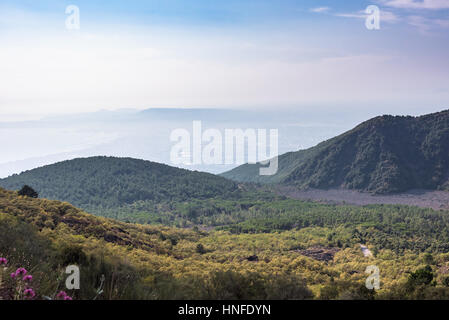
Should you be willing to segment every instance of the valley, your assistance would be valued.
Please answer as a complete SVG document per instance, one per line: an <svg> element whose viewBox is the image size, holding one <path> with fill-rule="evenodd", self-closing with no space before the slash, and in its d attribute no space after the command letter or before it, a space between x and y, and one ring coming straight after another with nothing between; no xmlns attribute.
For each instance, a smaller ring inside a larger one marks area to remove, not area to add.
<svg viewBox="0 0 449 320"><path fill-rule="evenodd" d="M414 189L401 192L385 192L405 183L401 175L389 181L390 170L381 177L383 193L353 188L312 188L305 185L286 183L292 178L271 177L269 181L242 181L256 166L245 165L220 176L138 159L97 156L64 161L20 173L0 180L0 256L8 260L8 265L1 270L0 298L10 299L14 293L14 281L5 276L15 268L24 267L33 273L33 286L39 299L50 295L67 264L77 264L84 272L81 279L82 289L69 292L74 299L92 299L101 278L106 280L100 299L212 299L225 300L262 299L304 299L449 299L449 194L436 184L434 189ZM352 135L360 140L357 129L304 152L299 151L299 161L290 154L280 157L280 174L295 172L321 157L326 159L339 153L341 148L333 143ZM421 173L442 182L447 171L447 155L441 152L438 156L438 173ZM371 164L371 158L358 155L357 168L365 168L364 176L375 176L382 171ZM366 288L367 270L374 266L379 270L380 286L375 290ZM442 142L433 150L443 150L447 130L437 125L439 138L426 138L427 143ZM329 169L325 160L324 172L316 171L315 175L328 175L331 180L333 172L349 172L345 179L357 170ZM345 168L354 165L339 157L335 165ZM424 158L414 166L419 169L431 160ZM408 118L393 121L412 121ZM387 117L380 122L392 120Z"/></svg>
<svg viewBox="0 0 449 320"><path fill-rule="evenodd" d="M49 294L66 264L76 263L86 272L82 278L82 290L70 293L75 299L91 299L102 273L112 282L107 282L101 299L353 299L416 299L449 297L448 279L449 261L449 212L414 207L381 205L359 206L321 204L290 199L259 200L248 205L234 203L226 214L209 217L212 226L207 232L198 228L179 228L160 225L146 225L126 223L91 215L64 202L18 196L16 192L0 189L0 252L7 257L11 265L21 265L33 271L35 289L42 295ZM369 291L364 286L365 270L371 264L380 268L381 290ZM416 280L414 274L420 275L425 266L430 268L431 282ZM8 281L0 292L8 292ZM222 220L229 215L230 220Z"/></svg>

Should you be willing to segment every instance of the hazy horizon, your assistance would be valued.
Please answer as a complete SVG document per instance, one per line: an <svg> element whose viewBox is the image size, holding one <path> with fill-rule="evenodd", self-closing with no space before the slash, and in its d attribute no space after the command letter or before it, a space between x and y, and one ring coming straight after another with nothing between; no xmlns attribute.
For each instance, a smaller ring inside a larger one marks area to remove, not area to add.
<svg viewBox="0 0 449 320"><path fill-rule="evenodd" d="M0 161L0 177L75 156L105 155L128 156L170 164L170 129L191 127L193 120L202 120L205 126L219 129L248 127L279 130L279 153L307 148L350 129L361 122L382 114L420 115L449 109L449 0L374 0L370 1L292 0L271 1L233 0L219 3L201 0L133 1L132 5L122 1L51 1L0 0L0 141L4 149ZM379 9L379 29L367 28L369 15L366 10L373 5ZM230 168L201 166L191 168L217 173ZM186 116L186 108L190 108L196 119ZM152 117L143 115L151 107ZM161 114L171 115L161 121ZM215 115L211 119L205 108Z"/></svg>
<svg viewBox="0 0 449 320"><path fill-rule="evenodd" d="M80 0L75 2L46 0L37 2L2 0L0 6L0 116L23 115L67 114L124 108L145 109L151 106L164 107L226 108L300 111L309 108L320 108L335 111L353 109L371 116L374 110L387 110L393 113L402 113L409 108L427 113L449 106L449 62L447 58L449 34L449 0L430 1L398 0L347 1L338 3L329 0L283 1L241 1L211 2L200 0L188 1L134 1L131 7L120 1L101 2ZM367 30L365 10L371 4L380 8L380 30ZM69 31L66 26L66 8L73 3L79 10L79 29Z"/></svg>
<svg viewBox="0 0 449 320"><path fill-rule="evenodd" d="M279 130L279 154L308 148L351 129L360 123L369 119L360 114L348 112L344 115L329 113L325 115L319 111L296 115L266 111L255 114L251 111L219 109L166 109L151 108L143 110L122 109L117 111L97 111L97 112L47 116L36 120L0 122L0 141L3 147L2 157L0 161L0 178L57 162L81 157L106 156L132 157L177 166L170 162L169 155L173 143L169 141L170 131L177 128L191 129L193 120L201 120L206 128L215 128L221 130L239 128L259 128L264 129L275 128ZM238 165L181 165L182 168L217 173L222 173ZM409 113L404 115L419 116L423 113Z"/></svg>

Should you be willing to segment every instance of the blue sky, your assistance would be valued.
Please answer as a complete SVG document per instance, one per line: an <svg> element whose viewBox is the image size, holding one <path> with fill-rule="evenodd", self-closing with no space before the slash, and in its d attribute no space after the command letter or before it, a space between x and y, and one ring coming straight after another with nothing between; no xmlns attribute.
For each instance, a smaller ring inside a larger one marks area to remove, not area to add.
<svg viewBox="0 0 449 320"><path fill-rule="evenodd" d="M362 108L403 113L424 113L449 107L449 0L296 1L288 0L239 0L222 1L186 0L120 1L0 0L0 114L63 113L121 108L176 107L282 108L290 109L313 108ZM364 9L369 5L377 5L381 10L381 30L366 30ZM65 7L76 4L80 10L80 30L70 31L65 29Z"/></svg>

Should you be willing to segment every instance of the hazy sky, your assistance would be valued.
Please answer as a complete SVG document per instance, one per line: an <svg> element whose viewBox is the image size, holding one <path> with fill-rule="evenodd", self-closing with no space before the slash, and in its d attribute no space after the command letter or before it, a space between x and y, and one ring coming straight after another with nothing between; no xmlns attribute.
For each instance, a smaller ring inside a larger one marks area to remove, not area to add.
<svg viewBox="0 0 449 320"><path fill-rule="evenodd" d="M413 109L424 113L449 107L449 0L384 0L358 1L229 0L223 1L201 0L114 1L76 0L71 1L51 0L0 0L0 115L5 118L12 114L69 113L122 108L177 107L285 108L378 108L392 112ZM365 26L365 8L373 3L381 8L381 30L368 30ZM66 7L72 4L80 8L80 30L66 30Z"/></svg>

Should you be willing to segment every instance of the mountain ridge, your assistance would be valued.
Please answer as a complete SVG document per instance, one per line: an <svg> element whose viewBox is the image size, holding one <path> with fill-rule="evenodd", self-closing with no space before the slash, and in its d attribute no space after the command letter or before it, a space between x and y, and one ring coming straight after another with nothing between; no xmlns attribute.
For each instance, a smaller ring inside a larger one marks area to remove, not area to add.
<svg viewBox="0 0 449 320"><path fill-rule="evenodd" d="M449 153L444 150L449 150L449 109L441 112L416 117L408 116L395 116L387 115L379 116L363 122L351 130L331 139L324 141L312 148L284 154L279 157L279 169L277 175L266 177L257 175L259 164L252 165L246 164L220 175L239 182L252 182L270 184L276 183L295 186L301 189L313 188L320 189L326 189L338 187L381 194L395 193L415 189L449 190Z"/></svg>

